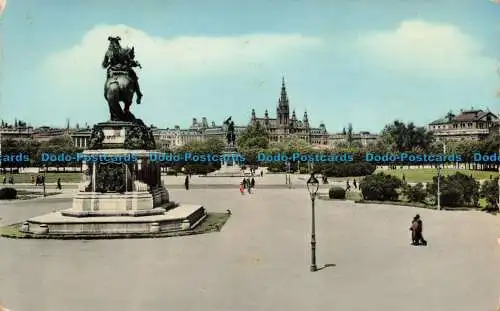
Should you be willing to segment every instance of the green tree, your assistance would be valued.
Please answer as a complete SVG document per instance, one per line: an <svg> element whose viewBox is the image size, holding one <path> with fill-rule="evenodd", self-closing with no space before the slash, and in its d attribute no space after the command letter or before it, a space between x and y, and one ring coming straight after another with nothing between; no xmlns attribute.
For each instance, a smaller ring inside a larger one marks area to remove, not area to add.
<svg viewBox="0 0 500 311"><path fill-rule="evenodd" d="M224 148L224 142L218 139L209 139L203 143L198 141L192 142L175 149L175 153L179 154L183 157L186 153L190 153L194 155L220 155ZM181 161L175 162L166 163L167 166L172 166L176 171L180 171L184 167L186 173L197 174L207 174L216 170L220 168L220 161L197 161L191 160L185 161L182 158Z"/></svg>
<svg viewBox="0 0 500 311"><path fill-rule="evenodd" d="M58 136L60 137L55 137L46 142L42 142L38 150L38 154L37 158L41 160L41 153L47 153L55 155L65 154L71 156L75 155L78 149L74 145L72 139L68 136ZM76 160L73 162L58 162L60 161L52 162L48 161L40 164L46 166L53 166L57 167L57 170L62 167L64 171L67 166L72 166L81 165L81 163L77 163Z"/></svg>
<svg viewBox="0 0 500 311"><path fill-rule="evenodd" d="M387 145L391 147L392 151L399 152L406 152L417 146L421 148L427 152L433 141L433 135L423 127L417 127L412 123L406 124L396 119L392 124L386 125L382 133L382 139Z"/></svg>
<svg viewBox="0 0 500 311"><path fill-rule="evenodd" d="M250 125L240 136L237 140L237 148L248 148L267 149L269 145L269 137L267 132L265 128L260 125L260 123L256 123L255 125Z"/></svg>
<svg viewBox="0 0 500 311"><path fill-rule="evenodd" d="M498 176L494 179L485 181L482 185L481 188L480 197L485 198L490 208L494 207L494 208L498 209L498 201L499 193Z"/></svg>
<svg viewBox="0 0 500 311"><path fill-rule="evenodd" d="M312 148L311 145L304 140L295 135L293 135L283 143L283 148L284 152L290 155L294 153L307 154L312 152Z"/></svg>

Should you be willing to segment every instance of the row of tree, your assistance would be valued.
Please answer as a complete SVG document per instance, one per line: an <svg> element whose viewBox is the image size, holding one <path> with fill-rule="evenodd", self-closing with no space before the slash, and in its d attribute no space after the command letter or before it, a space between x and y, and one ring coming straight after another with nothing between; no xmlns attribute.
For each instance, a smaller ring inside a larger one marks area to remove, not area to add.
<svg viewBox="0 0 500 311"><path fill-rule="evenodd" d="M432 182L425 186L420 183L414 185L410 185L395 176L379 173L368 176L361 181L360 186L361 192L364 200L389 201L402 201L435 205L437 204L437 184L438 180L435 176ZM471 176L470 176L458 172L453 175L443 176L440 177L440 205L447 207L479 207L479 202L481 198L485 198L486 204L485 209L491 211L498 210L498 203L499 191L498 178L485 181L482 185Z"/></svg>
<svg viewBox="0 0 500 311"><path fill-rule="evenodd" d="M345 145L340 144L335 150L314 151L310 144L296 136L292 135L288 140L280 143L270 142L268 132L258 123L247 128L240 136L237 141L237 151L246 158L246 165L266 165L276 172L283 171L310 170L306 164L302 165L297 161L289 165L283 162L259 163L257 157L258 153L275 154L283 154L290 155L297 152L303 154L315 154L322 153L326 154L348 152L353 154L355 159L354 163L360 162L366 152L381 153L389 153L409 152L417 154L428 153L442 153L444 148L442 143L435 140L431 132L422 127L417 127L412 123L405 124L398 120L384 127L381 140L363 147L353 139L352 123L344 131L347 137ZM40 142L33 140L2 140L2 154L7 156L21 152L29 156L29 162L2 161L2 167L40 166L44 165L57 166L75 166L80 164L73 162L41 162L41 153L63 154L74 154L83 150L75 148L70 137L58 137L46 142ZM500 142L500 137L497 135L483 141L448 142L445 149L449 153L457 153L462 155L464 161L470 168L481 169L495 169L498 164L491 164L481 167L472 160L472 153L477 152L484 154L498 153ZM223 150L225 145L223 141L216 139L210 139L204 142L194 142L172 150L161 150L166 151L220 154ZM315 171L336 170L331 168L323 167L317 163ZM215 165L210 163L190 162L189 166ZM170 166L180 167L188 164L183 162L166 164Z"/></svg>

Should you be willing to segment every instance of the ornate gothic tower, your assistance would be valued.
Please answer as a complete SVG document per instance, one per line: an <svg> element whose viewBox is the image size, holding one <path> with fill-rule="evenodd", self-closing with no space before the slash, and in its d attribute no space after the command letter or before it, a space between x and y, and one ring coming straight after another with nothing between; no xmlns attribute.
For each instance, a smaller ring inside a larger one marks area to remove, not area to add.
<svg viewBox="0 0 500 311"><path fill-rule="evenodd" d="M293 133L297 123L297 119L296 115L295 110L293 110L292 115L290 122L290 132Z"/></svg>
<svg viewBox="0 0 500 311"><path fill-rule="evenodd" d="M284 77L282 79L281 95L278 101L277 114L277 118L280 126L288 126L290 114L289 111L289 103L286 89Z"/></svg>
<svg viewBox="0 0 500 311"><path fill-rule="evenodd" d="M252 109L251 116L251 124L256 124L256 116L255 109Z"/></svg>
<svg viewBox="0 0 500 311"><path fill-rule="evenodd" d="M309 124L307 112L306 110L304 113L303 119L303 123L306 128L309 128Z"/></svg>

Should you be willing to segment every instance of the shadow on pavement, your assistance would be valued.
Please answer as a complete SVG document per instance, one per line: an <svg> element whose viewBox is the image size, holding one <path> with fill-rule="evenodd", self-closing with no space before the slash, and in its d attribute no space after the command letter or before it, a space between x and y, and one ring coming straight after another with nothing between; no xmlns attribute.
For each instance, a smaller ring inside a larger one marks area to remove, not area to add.
<svg viewBox="0 0 500 311"><path fill-rule="evenodd" d="M317 269L317 271L319 271L329 267L334 267L337 265L335 264L325 264L325 265Z"/></svg>

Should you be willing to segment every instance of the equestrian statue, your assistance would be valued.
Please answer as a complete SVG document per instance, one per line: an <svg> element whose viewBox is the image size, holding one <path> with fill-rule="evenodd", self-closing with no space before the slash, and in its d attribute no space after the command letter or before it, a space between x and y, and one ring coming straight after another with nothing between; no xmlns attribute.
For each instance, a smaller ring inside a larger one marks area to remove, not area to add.
<svg viewBox="0 0 500 311"><path fill-rule="evenodd" d="M135 54L134 47L130 48L122 48L120 44L121 37L117 37L108 36L109 45L104 57L102 67L107 70L107 77L104 89L104 96L108 103L110 112L111 121L136 121L136 119L130 111L130 107L132 103L134 94L137 94L136 103L140 105L143 95L139 87L138 77L133 68L137 67L142 68L139 62L135 60ZM120 102L124 102L124 108L121 109Z"/></svg>
<svg viewBox="0 0 500 311"><path fill-rule="evenodd" d="M236 141L234 122L232 121L232 117L229 117L224 123L227 127L227 132L226 136L227 140L227 144L231 147L234 147L235 145L235 139Z"/></svg>

